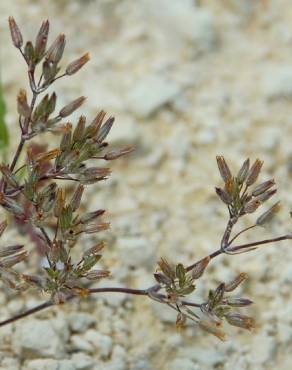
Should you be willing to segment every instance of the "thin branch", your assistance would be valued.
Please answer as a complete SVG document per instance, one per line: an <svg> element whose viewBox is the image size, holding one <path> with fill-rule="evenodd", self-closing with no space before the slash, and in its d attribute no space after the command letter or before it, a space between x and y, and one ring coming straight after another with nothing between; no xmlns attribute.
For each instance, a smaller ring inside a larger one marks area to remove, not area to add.
<svg viewBox="0 0 292 370"><path fill-rule="evenodd" d="M49 307L53 306L53 305L52 301L47 301L30 309L12 317L6 320L0 322L0 327L7 325L14 322L31 315L43 310Z"/></svg>
<svg viewBox="0 0 292 370"><path fill-rule="evenodd" d="M282 236L274 238L262 240L260 241L247 243L232 247L233 248L228 248L228 252L235 252L241 250L248 249L252 247L256 247L257 246L281 241L288 240L292 238L290 234L287 234Z"/></svg>
<svg viewBox="0 0 292 370"><path fill-rule="evenodd" d="M228 245L231 245L234 240L238 238L241 234L249 230L258 226L259 225L255 224L251 226L245 228L239 232L229 241Z"/></svg>

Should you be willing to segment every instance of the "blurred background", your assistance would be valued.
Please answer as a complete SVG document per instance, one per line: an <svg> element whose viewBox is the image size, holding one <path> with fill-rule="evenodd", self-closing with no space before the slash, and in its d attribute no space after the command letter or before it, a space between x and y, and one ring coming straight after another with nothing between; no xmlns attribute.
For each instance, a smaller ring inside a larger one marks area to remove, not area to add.
<svg viewBox="0 0 292 370"><path fill-rule="evenodd" d="M282 210L275 225L243 237L243 241L279 235L291 230L292 222L289 215L292 201L292 9L290 0L138 0L53 0L49 1L16 0L0 2L0 66L12 151L18 140L18 130L15 97L19 89L28 87L23 60L11 43L7 22L8 15L13 15L21 29L25 40L34 39L42 20L49 18L51 24L50 41L63 31L68 38L62 67L89 50L92 62L71 78L61 80L55 84L59 108L80 95L87 96L86 103L75 117L82 113L92 118L100 108L117 118L108 141L114 144L132 144L136 148L133 154L114 163L112 176L107 182L88 189L86 201L91 209L106 208L112 228L106 237L109 243L101 263L112 271L112 280L100 282L100 286L117 285L144 288L152 284L156 261L162 256L173 262L191 263L217 248L227 220L227 211L214 194L214 186L221 185L215 159L216 154L223 154L235 173L246 157L265 160L262 180L274 177L278 185L277 199L282 199ZM51 370L128 370L272 369L287 370L291 361L292 327L292 251L288 241L280 245L270 246L246 255L218 257L198 284L194 300L204 299L211 288L243 271L250 276L242 291L256 303L249 311L257 320L257 328L252 334L228 327L228 341L222 343L190 324L184 331L178 331L174 326L175 315L167 308L144 299L113 295L97 297L50 310L0 330L0 369ZM8 295L1 292L1 317L7 317L40 301L43 297L29 293ZM6 239L30 243L13 229L6 233ZM48 135L41 138L51 143L58 139Z"/></svg>

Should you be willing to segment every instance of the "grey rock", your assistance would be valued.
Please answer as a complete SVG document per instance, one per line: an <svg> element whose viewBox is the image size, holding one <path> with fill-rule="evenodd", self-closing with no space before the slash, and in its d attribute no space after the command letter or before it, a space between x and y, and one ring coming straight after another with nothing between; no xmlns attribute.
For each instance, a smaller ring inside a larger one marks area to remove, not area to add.
<svg viewBox="0 0 292 370"><path fill-rule="evenodd" d="M71 338L71 349L88 353L92 353L94 352L94 348L91 343L90 343L80 335L73 335Z"/></svg>
<svg viewBox="0 0 292 370"><path fill-rule="evenodd" d="M72 355L71 359L72 363L74 363L76 370L89 370L93 369L93 364L94 366L95 362L92 357L85 355L87 354L80 353L76 353Z"/></svg>
<svg viewBox="0 0 292 370"><path fill-rule="evenodd" d="M94 348L94 352L100 353L99 354L101 358L103 358L107 359L110 355L112 351L112 348L113 344L112 339L110 336L104 335L95 330L90 329L92 330L88 330L85 334L84 337Z"/></svg>
<svg viewBox="0 0 292 370"><path fill-rule="evenodd" d="M178 84L164 77L157 74L152 74L144 77L140 80L136 82L134 86L130 91L127 98L128 106L129 110L133 113L140 117L145 118L151 115L164 105L172 101L180 92L180 88Z"/></svg>
<svg viewBox="0 0 292 370"><path fill-rule="evenodd" d="M156 255L155 251L154 246L151 242L146 240L145 238L139 237L123 237L118 240L118 250L121 261L128 267L145 267L152 268L153 264L155 261Z"/></svg>
<svg viewBox="0 0 292 370"><path fill-rule="evenodd" d="M71 370L75 370L77 369L74 364L71 360L60 360L60 361L53 359L36 359L28 362L26 368L25 366L25 370Z"/></svg>
<svg viewBox="0 0 292 370"><path fill-rule="evenodd" d="M24 358L49 357L59 358L63 357L65 349L63 340L62 339L62 332L56 330L55 320L48 321L44 321L33 319L27 319L27 321L22 322L17 325L13 338L13 344L20 357Z"/></svg>
<svg viewBox="0 0 292 370"><path fill-rule="evenodd" d="M70 329L74 332L81 333L86 331L89 327L95 323L96 323L96 319L94 316L87 313L81 312L75 312L77 313L73 313L69 316L68 321Z"/></svg>

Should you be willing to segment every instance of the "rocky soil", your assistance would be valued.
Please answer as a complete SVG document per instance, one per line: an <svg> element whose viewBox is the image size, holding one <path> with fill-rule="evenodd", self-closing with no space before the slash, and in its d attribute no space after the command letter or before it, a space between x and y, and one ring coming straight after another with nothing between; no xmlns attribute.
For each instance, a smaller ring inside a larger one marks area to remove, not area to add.
<svg viewBox="0 0 292 370"><path fill-rule="evenodd" d="M217 247L226 223L226 211L214 194L214 186L220 184L215 161L215 154L224 154L233 168L237 169L246 157L263 159L265 163L262 180L274 176L278 184L278 196L283 205L279 220L271 229L254 232L247 240L280 234L292 226L289 212L292 208L292 9L290 0L199 0L70 0L17 0L0 2L0 16L1 74L9 112L7 116L12 139L17 137L17 119L15 111L15 96L19 88L27 86L23 62L11 44L6 24L8 15L16 18L26 38L33 37L43 19L49 18L51 22L51 39L60 32L66 32L68 43L64 64L89 50L93 61L75 77L56 83L60 107L79 95L88 96L82 111L92 117L101 108L118 118L109 141L115 144L128 143L135 145L137 151L129 157L115 163L112 176L108 182L89 189L87 199L90 208L107 208L112 231L107 235L108 245L102 263L112 271L112 279L103 285L126 285L143 288L152 284L156 261L161 255L175 262L187 263L205 255ZM204 297L218 282L228 280L241 270L249 274L249 279L243 288L245 294L256 302L250 311L257 319L257 328L252 334L228 327L228 340L222 343L191 325L185 331L177 331L173 323L175 318L171 311L142 297L133 298L120 295L105 295L48 310L0 330L0 370L176 370L205 370L213 369L236 370L288 369L291 362L292 324L292 250L287 241L246 255L218 258L198 285L195 296ZM0 296L0 312L3 319L46 298L32 293L17 294L1 290ZM27 242L26 235L18 236L16 230L8 229L6 240Z"/></svg>

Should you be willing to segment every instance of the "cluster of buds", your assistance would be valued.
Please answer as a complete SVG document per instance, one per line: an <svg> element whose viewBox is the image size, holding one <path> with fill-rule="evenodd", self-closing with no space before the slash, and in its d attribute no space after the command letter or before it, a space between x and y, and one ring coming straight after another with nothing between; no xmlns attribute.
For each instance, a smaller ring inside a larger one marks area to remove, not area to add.
<svg viewBox="0 0 292 370"><path fill-rule="evenodd" d="M250 166L250 162L249 159L245 160L237 175L233 176L223 156L217 156L217 164L222 178L224 182L224 188L215 188L217 194L223 203L227 205L231 218L237 219L244 215L254 213L260 206L274 195L277 191L274 179L268 180L256 186L255 185L262 168L263 162L258 159ZM276 202L271 208L258 218L257 223L259 225L263 225L270 220L277 213L280 208L279 202Z"/></svg>

